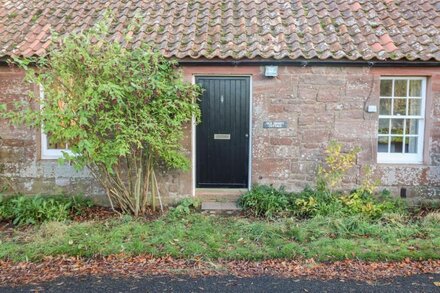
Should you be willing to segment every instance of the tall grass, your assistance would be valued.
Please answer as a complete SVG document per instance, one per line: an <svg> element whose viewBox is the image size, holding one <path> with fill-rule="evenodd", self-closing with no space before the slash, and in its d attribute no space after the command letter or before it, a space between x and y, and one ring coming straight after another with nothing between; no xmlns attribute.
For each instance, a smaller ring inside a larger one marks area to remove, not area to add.
<svg viewBox="0 0 440 293"><path fill-rule="evenodd" d="M24 232L16 231L12 237L4 235L0 237L0 259L25 260L39 260L46 256L66 255L87 257L120 253L133 254L152 254L156 256L170 255L179 258L199 258L207 260L220 259L237 259L256 260L276 258L313 258L320 261L340 260L350 258L369 260L400 260L405 258L418 259L440 259L440 225L436 216L428 216L425 220L409 221L397 214L386 214L382 219L372 220L361 216L331 217L316 216L312 219L302 220L287 218L270 221L231 217L210 216L199 214L190 214L179 217L165 216L153 222L147 222L125 218L96 222L74 223L47 223L29 229Z"/></svg>

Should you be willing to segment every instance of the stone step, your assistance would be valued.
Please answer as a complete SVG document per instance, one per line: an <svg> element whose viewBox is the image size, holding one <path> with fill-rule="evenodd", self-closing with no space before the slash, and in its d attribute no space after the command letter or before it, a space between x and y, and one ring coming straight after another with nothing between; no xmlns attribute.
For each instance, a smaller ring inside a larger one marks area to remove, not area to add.
<svg viewBox="0 0 440 293"><path fill-rule="evenodd" d="M205 201L203 202L202 203L202 210L207 211L220 211L218 212L225 211L239 211L242 209L235 203L237 202L227 202L209 201Z"/></svg>
<svg viewBox="0 0 440 293"><path fill-rule="evenodd" d="M195 195L203 201L226 202L235 202L240 196L248 191L247 189L230 189L224 188L226 189L214 188L197 188L196 191Z"/></svg>

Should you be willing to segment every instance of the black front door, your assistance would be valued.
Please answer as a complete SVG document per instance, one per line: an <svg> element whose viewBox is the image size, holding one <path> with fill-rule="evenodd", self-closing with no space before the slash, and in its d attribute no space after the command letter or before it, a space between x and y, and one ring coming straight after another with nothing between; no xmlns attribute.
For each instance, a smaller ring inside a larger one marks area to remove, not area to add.
<svg viewBox="0 0 440 293"><path fill-rule="evenodd" d="M250 81L248 77L197 77L196 82L201 85L204 90L200 103L202 115L201 121L196 130L196 187L211 187L248 188L249 140Z"/></svg>

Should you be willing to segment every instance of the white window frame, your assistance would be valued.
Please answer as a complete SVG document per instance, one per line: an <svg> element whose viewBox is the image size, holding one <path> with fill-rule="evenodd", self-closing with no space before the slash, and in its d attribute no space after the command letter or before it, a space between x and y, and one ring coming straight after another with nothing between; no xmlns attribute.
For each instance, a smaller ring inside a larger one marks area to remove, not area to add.
<svg viewBox="0 0 440 293"><path fill-rule="evenodd" d="M427 81L426 77L408 76L385 76L380 78L380 81L385 80L422 80L421 89L421 112L419 116L402 115L402 118L416 119L419 121L418 126L418 130L417 153L385 153L377 151L377 163L394 164L423 164L423 158L424 140L425 132L425 113L426 97ZM379 108L379 114L378 118L398 118L398 115L380 115L380 105ZM391 109L393 109L394 97L394 83L393 81L392 89L392 93L391 97L383 97L392 99ZM409 93L409 87L408 85L406 98L410 98ZM379 125L377 128L377 138L379 138ZM406 123L404 123L404 131L403 135L405 138L405 131ZM404 145L402 149L406 149Z"/></svg>
<svg viewBox="0 0 440 293"><path fill-rule="evenodd" d="M70 149L49 149L48 146L48 136L44 133L43 129L43 125L41 128L41 159L50 160L62 158L64 156L63 153L65 152L70 153ZM44 99L44 90L42 86L40 84L39 88L39 92L41 100L42 99Z"/></svg>

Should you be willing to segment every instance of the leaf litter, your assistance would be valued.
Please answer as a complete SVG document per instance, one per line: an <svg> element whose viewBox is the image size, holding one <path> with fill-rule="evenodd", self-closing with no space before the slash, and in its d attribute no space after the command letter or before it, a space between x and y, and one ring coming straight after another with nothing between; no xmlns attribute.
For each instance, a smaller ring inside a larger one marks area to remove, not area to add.
<svg viewBox="0 0 440 293"><path fill-rule="evenodd" d="M247 277L267 275L283 278L294 278L354 280L368 282L396 277L430 273L440 274L440 260L415 261L408 259L396 262L371 262L355 260L348 260L333 262L316 263L313 259L299 260L287 260L279 259L259 261L244 261L240 260L230 261L225 260L211 261L180 259L169 257L155 257L148 255L131 256L123 254L118 254L102 257L87 258L62 256L56 257L46 257L42 262L22 262L0 261L0 286L14 286L26 284L36 284L54 280L60 277L85 276L108 276L124 278L140 278L144 276L166 275L195 277L229 275L240 277Z"/></svg>

